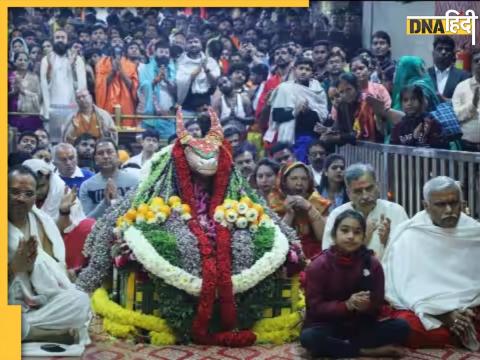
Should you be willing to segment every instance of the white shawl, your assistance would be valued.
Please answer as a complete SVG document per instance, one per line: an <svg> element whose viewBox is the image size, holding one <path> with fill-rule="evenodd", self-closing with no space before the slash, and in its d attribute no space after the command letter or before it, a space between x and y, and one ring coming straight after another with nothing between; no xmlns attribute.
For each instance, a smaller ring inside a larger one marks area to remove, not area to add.
<svg viewBox="0 0 480 360"><path fill-rule="evenodd" d="M177 95L177 100L179 104L183 104L191 85L192 92L194 94L205 94L208 90L210 86L206 74L202 69L193 82L193 84L191 84L191 73L199 67L205 58L205 54L202 53L198 59L189 58L185 52L177 59L177 71L176 75ZM216 61L212 57L207 57L207 68L216 79L220 76L220 69Z"/></svg>
<svg viewBox="0 0 480 360"><path fill-rule="evenodd" d="M63 180L55 173L51 172L50 165L42 160L36 159L28 159L22 163L36 173L39 171L45 172L50 170L50 175L49 190L46 198L41 208L41 210L50 216L55 221L57 221L59 214L59 210L62 199L65 193L65 189L67 186ZM78 225L86 217L84 213L78 197L71 208L70 217L71 225L64 230L64 233L68 233ZM72 190L68 189L69 193Z"/></svg>
<svg viewBox="0 0 480 360"><path fill-rule="evenodd" d="M402 223L394 230L383 258L386 286L386 298L396 309L407 309L415 312L427 330L435 329L441 326L441 322L430 315L440 315L458 309L464 309L480 305L480 223L462 213L456 228L443 228L433 225L428 213L424 210L416 214L413 218Z"/></svg>
<svg viewBox="0 0 480 360"><path fill-rule="evenodd" d="M34 207L28 214L31 235L37 237L38 243L38 254L33 267L33 271L29 275L26 273L18 273L9 286L9 304L24 304L26 298L35 299L41 305L47 302L53 296L66 289L74 288L74 284L69 280L66 270L64 242L56 225L50 217L42 211ZM18 248L20 242L24 237L23 233L15 226L9 222L8 227L8 258L10 262ZM53 254L55 259L45 252L42 247L37 226L37 220L41 223L46 235L52 244ZM35 297L35 294L43 297Z"/></svg>
<svg viewBox="0 0 480 360"><path fill-rule="evenodd" d="M308 87L291 81L281 83L274 91L271 98L271 110L270 114L269 127L263 138L267 141L272 142L276 133L278 132L278 142L285 142L289 144L295 143L295 130L296 118L283 123L277 123L272 120L272 113L275 108L285 108L294 110L299 104L308 101L308 105L310 109L316 112L321 122L328 117L327 98L324 89L316 79L312 79Z"/></svg>

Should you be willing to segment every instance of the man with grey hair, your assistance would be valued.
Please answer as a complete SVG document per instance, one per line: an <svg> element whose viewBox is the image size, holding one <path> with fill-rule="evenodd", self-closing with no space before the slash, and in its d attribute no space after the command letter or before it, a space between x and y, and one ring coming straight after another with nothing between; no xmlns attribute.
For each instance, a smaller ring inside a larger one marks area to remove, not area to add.
<svg viewBox="0 0 480 360"><path fill-rule="evenodd" d="M77 138L83 134L87 133L98 139L101 138L110 137L118 144L118 133L114 122L110 114L105 110L99 107L93 103L93 99L90 93L87 89L80 89L75 94L76 103L78 104L78 112L72 115L69 120L64 129L63 138L65 142L74 143Z"/></svg>
<svg viewBox="0 0 480 360"><path fill-rule="evenodd" d="M70 189L76 188L79 189L81 184L95 174L86 169L80 169L77 164L77 153L75 147L68 143L60 143L53 148L53 163L56 167L55 171Z"/></svg>
<svg viewBox="0 0 480 360"><path fill-rule="evenodd" d="M385 296L395 310L392 317L401 318L407 321L411 328L411 334L407 345L413 347L441 347L460 343L471 351L479 351L480 308L480 223L472 218L461 212L461 187L452 179L445 176L439 176L428 181L423 188L425 210L421 211L409 220L399 225L393 233L383 259L383 265L385 273Z"/></svg>
<svg viewBox="0 0 480 360"><path fill-rule="evenodd" d="M346 210L355 210L363 214L367 222L366 246L375 252L378 258L381 259L389 239L390 232L394 230L400 223L408 219L408 217L404 209L401 205L385 200L379 198L379 190L374 169L370 164L357 163L348 167L345 172L345 180L347 193L351 201L338 207L331 212L327 219L323 236L322 245L323 250L329 248L333 243L331 233L336 217Z"/></svg>

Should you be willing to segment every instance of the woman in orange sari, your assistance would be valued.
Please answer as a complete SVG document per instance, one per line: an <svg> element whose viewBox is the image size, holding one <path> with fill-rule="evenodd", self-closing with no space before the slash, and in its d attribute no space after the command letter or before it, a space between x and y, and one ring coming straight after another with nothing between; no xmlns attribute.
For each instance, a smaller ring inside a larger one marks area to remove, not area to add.
<svg viewBox="0 0 480 360"><path fill-rule="evenodd" d="M268 197L269 207L282 217L284 222L295 229L301 241L303 251L307 259L309 259L320 253L322 248L321 244L325 223L324 218L327 214L327 210L330 205L330 201L320 196L314 189L314 181L313 176L309 168L303 162L296 162L283 166L278 175L276 188Z"/></svg>

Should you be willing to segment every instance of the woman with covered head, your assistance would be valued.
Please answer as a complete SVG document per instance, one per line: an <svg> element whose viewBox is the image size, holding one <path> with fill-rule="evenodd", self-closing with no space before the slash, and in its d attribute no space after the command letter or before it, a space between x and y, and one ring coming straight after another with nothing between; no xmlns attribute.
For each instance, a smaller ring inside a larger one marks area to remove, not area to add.
<svg viewBox="0 0 480 360"><path fill-rule="evenodd" d="M425 62L422 58L415 56L402 56L397 65L394 79L394 83L392 101L393 102L392 107L396 110L402 110L401 92L404 87L410 85L417 85L422 88L427 104L426 111L432 111L440 102L436 94L435 87L431 79L426 70Z"/></svg>
<svg viewBox="0 0 480 360"><path fill-rule="evenodd" d="M29 49L27 44L23 37L16 37L11 40L10 45L9 57L9 61L13 63L15 61L14 58L15 54L22 52L24 52L28 54Z"/></svg>
<svg viewBox="0 0 480 360"><path fill-rule="evenodd" d="M268 197L269 206L279 215L281 216L286 224L295 228L302 244L302 248L304 253L307 258L311 258L321 252L321 244L325 222L323 216L325 216L330 205L330 201L320 196L314 188L314 181L312 173L308 166L301 162L294 162L294 163L283 166L278 175L276 188Z"/></svg>
<svg viewBox="0 0 480 360"><path fill-rule="evenodd" d="M9 112L32 113L40 113L41 94L40 81L38 76L33 72L29 70L30 59L26 51L21 50L13 54L13 61L15 70L9 73L8 79L9 87ZM27 131L34 131L42 126L42 122L39 116L31 115L26 116L20 115L9 115L9 125L17 128L20 132Z"/></svg>

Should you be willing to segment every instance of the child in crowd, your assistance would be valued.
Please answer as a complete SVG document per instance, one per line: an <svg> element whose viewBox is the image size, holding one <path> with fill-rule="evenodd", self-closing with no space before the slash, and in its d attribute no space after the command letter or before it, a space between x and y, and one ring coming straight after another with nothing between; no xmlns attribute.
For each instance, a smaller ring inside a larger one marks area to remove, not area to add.
<svg viewBox="0 0 480 360"><path fill-rule="evenodd" d="M401 344L406 340L410 330L407 322L395 319L377 320L384 300L384 275L382 267L371 251L365 247L366 222L361 214L353 210L347 210L336 217L332 232L334 245L313 260L306 271L306 317L300 340L302 345L315 357L348 358L362 356L402 357L402 351L391 344Z"/></svg>
<svg viewBox="0 0 480 360"><path fill-rule="evenodd" d="M410 85L403 88L400 95L402 107L405 115L400 122L395 125L392 131L391 144L424 147L448 148L448 142L441 135L442 131L440 123L431 115L425 111L426 105L426 100L422 88L418 85Z"/></svg>

